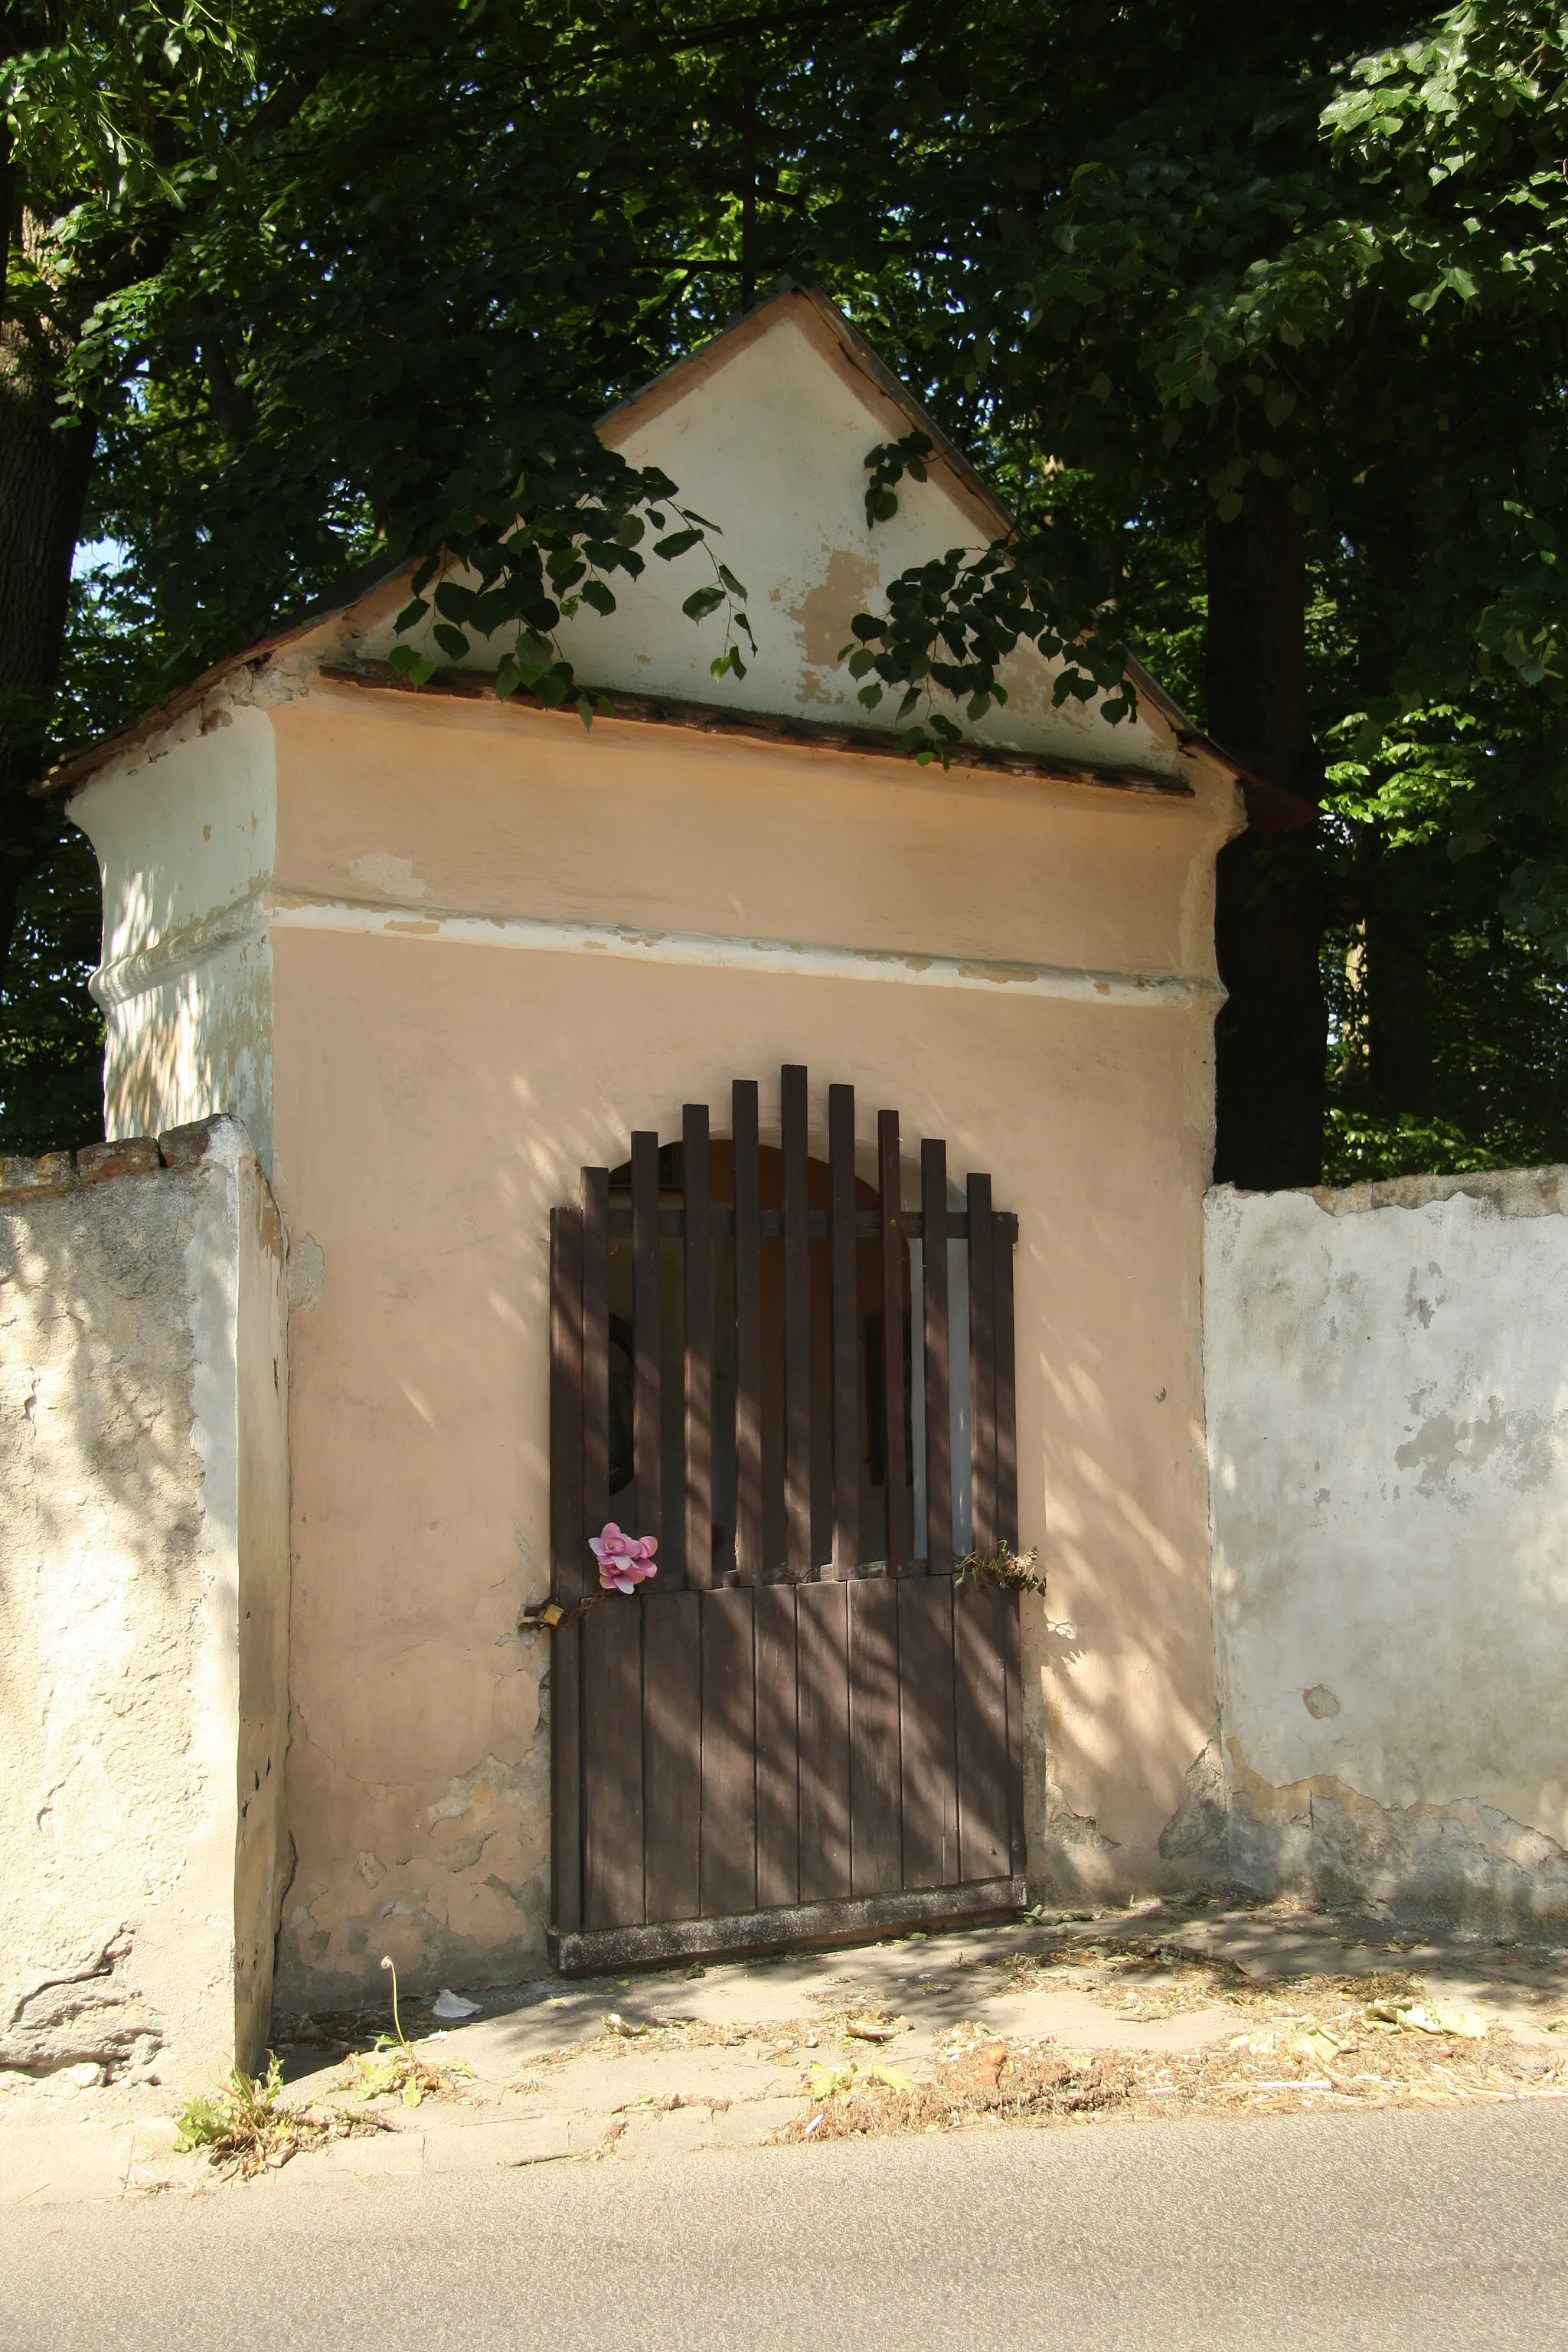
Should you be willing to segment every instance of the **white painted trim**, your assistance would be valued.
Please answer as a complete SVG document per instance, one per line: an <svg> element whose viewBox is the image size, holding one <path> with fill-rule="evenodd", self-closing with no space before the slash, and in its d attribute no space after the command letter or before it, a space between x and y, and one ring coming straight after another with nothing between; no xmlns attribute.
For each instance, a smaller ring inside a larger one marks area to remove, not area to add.
<svg viewBox="0 0 1568 2352"><path fill-rule="evenodd" d="M177 978L226 948L264 939L268 932L266 889L258 887L224 907L168 932L151 947L105 962L89 978L89 992L101 1009L108 1011L173 978Z"/></svg>
<svg viewBox="0 0 1568 2352"><path fill-rule="evenodd" d="M1215 1010L1225 998L1220 983L1212 977L1091 970L994 959L967 959L888 949L865 949L524 917L495 917L409 904L318 898L267 888L174 935L153 948L103 967L91 983L100 1004L118 1003L227 946L273 929L324 931L442 944L479 945L548 953L593 954L636 962L962 990L1003 991L1009 994L1096 1003Z"/></svg>

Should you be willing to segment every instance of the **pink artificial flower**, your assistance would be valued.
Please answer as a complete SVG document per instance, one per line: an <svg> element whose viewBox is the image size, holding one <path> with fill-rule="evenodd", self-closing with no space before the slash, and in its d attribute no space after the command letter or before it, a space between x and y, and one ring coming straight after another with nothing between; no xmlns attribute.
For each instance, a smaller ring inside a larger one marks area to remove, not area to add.
<svg viewBox="0 0 1568 2352"><path fill-rule="evenodd" d="M602 1590L631 1594L639 1581L652 1579L658 1572L653 1555L657 1549L657 1538L649 1537L636 1538L626 1535L614 1523L607 1523L599 1536L589 1538L589 1546L597 1559Z"/></svg>

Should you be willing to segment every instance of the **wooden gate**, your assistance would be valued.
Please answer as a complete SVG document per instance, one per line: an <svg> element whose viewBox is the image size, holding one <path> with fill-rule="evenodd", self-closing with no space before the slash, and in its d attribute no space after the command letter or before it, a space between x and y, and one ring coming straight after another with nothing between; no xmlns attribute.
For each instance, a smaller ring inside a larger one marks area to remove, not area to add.
<svg viewBox="0 0 1568 2352"><path fill-rule="evenodd" d="M584 1169L579 1203L552 1213L552 1593L560 1621L552 1649L552 1958L578 1973L658 1957L773 1948L1011 1908L1023 1899L1017 1597L990 1582L954 1583L954 1559L1016 1544L1012 1259L1017 1221L993 1207L988 1176L968 1175L961 1209L951 1204L944 1143L921 1143L919 1207L903 1205L898 1113L878 1113L876 1186L857 1179L854 1089L829 1088L827 1165L809 1159L806 1069L784 1067L779 1149L761 1146L757 1084L733 1085L728 1141L712 1139L707 1106L686 1106L679 1148L634 1133L624 1170ZM629 1534L659 1536L658 1574L631 1595L600 1592L590 1538L614 1517Z"/></svg>

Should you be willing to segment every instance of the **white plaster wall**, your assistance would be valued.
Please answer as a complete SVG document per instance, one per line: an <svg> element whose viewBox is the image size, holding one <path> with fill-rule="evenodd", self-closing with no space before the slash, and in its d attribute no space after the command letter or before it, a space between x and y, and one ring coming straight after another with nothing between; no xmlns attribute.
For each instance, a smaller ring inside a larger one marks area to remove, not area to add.
<svg viewBox="0 0 1568 2352"><path fill-rule="evenodd" d="M257 1882L277 1885L281 1832L275 1797L248 1834L241 1772L255 1748L283 1768L280 1627L288 1616L287 1484L282 1454L281 1233L242 1129L218 1121L197 1164L0 1203L0 2064L38 2074L78 2063L194 2084L258 2054L270 2000L271 1930L258 1957Z"/></svg>
<svg viewBox="0 0 1568 2352"><path fill-rule="evenodd" d="M710 665L725 640L722 612L696 625L680 611L682 600L714 578L710 556L699 547L668 564L652 556L637 583L616 573L616 613L602 617L585 607L556 633L581 679L593 685L831 722L891 726L897 698L868 712L858 700L859 684L837 660L858 611L881 609L887 581L957 546L978 551L996 537L996 518L951 476L902 483L896 517L872 526L864 512L868 450L909 433L909 417L836 343L815 305L803 296L774 308L759 332L722 338L679 376L678 396L666 400L662 384L608 421L604 435L633 466L658 466L678 485L680 504L713 520L712 550L745 584L756 652L742 642L747 677L712 679ZM1054 671L1027 646L1006 665L1009 703L966 730L983 740L1080 760L1176 772L1181 765L1169 724L1145 705L1135 720L1108 727L1092 706L1051 704ZM366 635L362 650L384 656L396 638L387 624ZM493 669L505 639L476 648L470 666Z"/></svg>
<svg viewBox="0 0 1568 2352"><path fill-rule="evenodd" d="M1479 1909L1536 1915L1568 1906L1568 1201L1556 1171L1394 1184L1336 1194L1211 1192L1205 1231L1205 1380L1212 1486L1215 1622L1231 1857L1244 1879L1464 1916Z"/></svg>
<svg viewBox="0 0 1568 2352"><path fill-rule="evenodd" d="M102 960L91 989L105 1014L105 1131L111 1139L153 1131L226 1111L243 1120L264 1168L270 1169L272 1121L271 1010L272 961L261 895L273 870L276 850L276 749L268 711L251 699L255 683L242 672L164 732L110 763L71 799L69 814L89 835L100 862L104 908Z"/></svg>

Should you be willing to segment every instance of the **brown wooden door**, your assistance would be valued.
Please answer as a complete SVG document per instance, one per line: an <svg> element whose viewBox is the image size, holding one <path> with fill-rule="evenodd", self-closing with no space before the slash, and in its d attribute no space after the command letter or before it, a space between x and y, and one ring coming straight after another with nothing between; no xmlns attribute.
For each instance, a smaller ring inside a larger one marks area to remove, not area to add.
<svg viewBox="0 0 1568 2352"><path fill-rule="evenodd" d="M728 1139L714 1142L707 1106L687 1106L678 1148L637 1133L625 1168L584 1170L579 1202L552 1215L552 1956L564 1970L593 1970L637 1959L787 1945L1014 1907L1024 1897L1017 1596L991 1583L953 1582L956 1558L994 1555L1016 1544L1012 1258L1017 1223L993 1207L989 1177L971 1174L954 1208L942 1141L921 1142L918 1207L904 1204L898 1114L878 1114L875 1183L857 1175L854 1089L829 1088L827 1162L809 1158L807 1072L789 1065L781 1073L780 1146L761 1145L756 1083L734 1084ZM603 1591L589 1539L610 1523L659 1539L658 1573L630 1594Z"/></svg>

